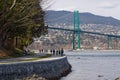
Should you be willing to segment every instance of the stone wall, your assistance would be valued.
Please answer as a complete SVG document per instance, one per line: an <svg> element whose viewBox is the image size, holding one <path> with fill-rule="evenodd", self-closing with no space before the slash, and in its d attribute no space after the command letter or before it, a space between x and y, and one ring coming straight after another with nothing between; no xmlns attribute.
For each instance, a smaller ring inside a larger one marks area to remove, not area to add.
<svg viewBox="0 0 120 80"><path fill-rule="evenodd" d="M66 75L71 71L71 67L69 63L68 62L67 57L64 56L64 57L57 58L49 60L50 59L46 60L40 60L29 62L31 61L27 62L20 62L12 63L4 64L0 64L0 80L30 80L28 79L33 78L32 80L34 80L34 78L44 78L46 78L42 80L57 80L61 77ZM40 80L42 79L38 79Z"/></svg>

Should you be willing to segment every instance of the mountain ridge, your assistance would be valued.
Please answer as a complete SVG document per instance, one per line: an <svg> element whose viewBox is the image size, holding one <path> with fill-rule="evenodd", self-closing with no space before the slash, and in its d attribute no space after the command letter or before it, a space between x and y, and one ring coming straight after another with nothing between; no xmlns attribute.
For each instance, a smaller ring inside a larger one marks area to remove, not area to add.
<svg viewBox="0 0 120 80"><path fill-rule="evenodd" d="M120 20L116 19L113 17L107 16L109 17L97 15L87 12L83 12L85 13L79 13L80 21L81 24L103 24L107 25L120 26ZM73 24L74 17L73 13L74 14L73 12L69 11L61 11L47 10L49 11L45 11L46 15L45 18L46 22L54 24L61 24L59 23L64 24L65 23L69 25L72 24Z"/></svg>

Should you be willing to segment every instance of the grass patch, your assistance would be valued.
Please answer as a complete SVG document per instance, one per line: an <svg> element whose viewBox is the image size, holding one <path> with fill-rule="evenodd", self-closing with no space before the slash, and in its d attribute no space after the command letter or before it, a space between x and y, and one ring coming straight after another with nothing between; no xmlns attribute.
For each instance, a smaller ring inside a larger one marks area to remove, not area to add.
<svg viewBox="0 0 120 80"><path fill-rule="evenodd" d="M28 53L31 55L32 55L36 54L33 52Z"/></svg>
<svg viewBox="0 0 120 80"><path fill-rule="evenodd" d="M24 51L18 48L15 48L11 50L1 49L0 50L0 59L4 59L15 58L25 56L24 53ZM30 52L29 55L33 55L34 53L35 52Z"/></svg>
<svg viewBox="0 0 120 80"><path fill-rule="evenodd" d="M47 58L52 56L52 54L47 54L44 56L38 57L41 58Z"/></svg>
<svg viewBox="0 0 120 80"><path fill-rule="evenodd" d="M16 48L15 49L13 52L13 54L9 55L11 58L14 58L23 56L23 50Z"/></svg>
<svg viewBox="0 0 120 80"><path fill-rule="evenodd" d="M15 58L25 56L30 55L34 55L36 53L32 52L29 52L29 54L25 55L23 50L16 48L15 49L14 53L10 55L11 58Z"/></svg>

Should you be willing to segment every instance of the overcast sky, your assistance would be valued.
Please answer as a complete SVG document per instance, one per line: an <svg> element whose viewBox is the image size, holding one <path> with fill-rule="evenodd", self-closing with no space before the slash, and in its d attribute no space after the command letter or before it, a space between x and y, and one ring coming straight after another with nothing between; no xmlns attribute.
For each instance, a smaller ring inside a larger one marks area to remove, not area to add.
<svg viewBox="0 0 120 80"><path fill-rule="evenodd" d="M50 10L65 10L70 11L79 10L79 12L88 12L92 13L96 15L109 16L111 16L120 20L120 0L49 0L49 6L51 3L51 6L47 9Z"/></svg>

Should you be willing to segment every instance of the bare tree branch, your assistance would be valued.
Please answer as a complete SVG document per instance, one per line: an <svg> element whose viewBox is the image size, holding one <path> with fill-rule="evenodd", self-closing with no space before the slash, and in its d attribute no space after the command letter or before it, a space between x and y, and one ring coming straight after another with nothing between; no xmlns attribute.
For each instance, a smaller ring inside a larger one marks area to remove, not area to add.
<svg viewBox="0 0 120 80"><path fill-rule="evenodd" d="M16 0L14 0L12 6L11 5L10 10L15 6L16 2Z"/></svg>

